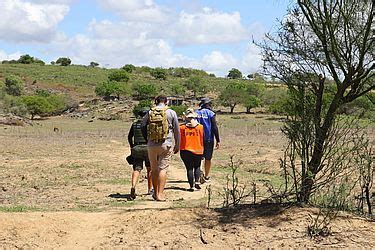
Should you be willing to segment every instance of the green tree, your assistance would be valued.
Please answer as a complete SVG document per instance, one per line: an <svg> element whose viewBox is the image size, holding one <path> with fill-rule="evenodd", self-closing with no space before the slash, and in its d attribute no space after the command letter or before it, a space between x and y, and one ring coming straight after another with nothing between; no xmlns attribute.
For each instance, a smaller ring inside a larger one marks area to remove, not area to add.
<svg viewBox="0 0 375 250"><path fill-rule="evenodd" d="M157 94L157 89L155 85L154 84L146 83L139 83L139 82L133 85L134 96L135 95L139 100L149 99L153 97Z"/></svg>
<svg viewBox="0 0 375 250"><path fill-rule="evenodd" d="M241 71L235 68L232 68L229 72L227 77L231 79L240 79L242 78L242 74Z"/></svg>
<svg viewBox="0 0 375 250"><path fill-rule="evenodd" d="M94 68L99 66L99 63L95 62L91 61L93 62L90 62L89 67L93 67Z"/></svg>
<svg viewBox="0 0 375 250"><path fill-rule="evenodd" d="M18 60L18 63L25 64L30 64L34 63L34 57L31 56L27 54L23 55L22 54Z"/></svg>
<svg viewBox="0 0 375 250"><path fill-rule="evenodd" d="M53 111L54 107L53 106L48 100L46 97L34 95L35 96L25 96L22 98L22 102L26 105L27 110L31 115L31 119L34 119L35 114L36 115L41 115L39 116L45 115Z"/></svg>
<svg viewBox="0 0 375 250"><path fill-rule="evenodd" d="M122 69L129 73L131 73L137 68L133 65L131 64L127 64L125 65L120 69Z"/></svg>
<svg viewBox="0 0 375 250"><path fill-rule="evenodd" d="M275 35L268 34L265 41L260 44L262 52L266 73L285 83L290 91L293 104L295 108L294 116L287 120L284 130L292 148L287 149L293 151L288 160L288 166L301 166L295 171L300 173L300 178L294 184L297 200L301 202L309 202L311 193L336 179L323 178L325 173L331 173L337 169L337 156L332 148L333 140L338 138L337 119L337 115L341 108L375 89L374 32L373 28L375 8L375 2L362 0L322 1L298 0L296 6L288 11L287 18L282 20ZM335 86L333 93L327 93L332 97L326 99L328 79L333 79Z"/></svg>
<svg viewBox="0 0 375 250"><path fill-rule="evenodd" d="M202 77L196 76L192 76L184 84L187 89L193 92L194 96L194 97L198 97L199 95L203 95L207 93L208 91L208 86L206 82L204 81Z"/></svg>
<svg viewBox="0 0 375 250"><path fill-rule="evenodd" d="M129 80L129 76L127 72L123 70L117 70L110 72L110 74L108 76L109 81L124 82L128 82Z"/></svg>
<svg viewBox="0 0 375 250"><path fill-rule="evenodd" d="M61 57L57 59L56 62L57 65L65 66L69 66L71 63L71 59L66 57Z"/></svg>
<svg viewBox="0 0 375 250"><path fill-rule="evenodd" d="M156 68L152 70L151 71L151 76L152 76L156 79L162 80L166 80L167 76L167 72L166 69L164 69L159 67L157 68Z"/></svg>
<svg viewBox="0 0 375 250"><path fill-rule="evenodd" d="M252 108L259 107L261 103L261 100L257 97L253 95L246 95L242 97L241 103L246 109L246 113L250 113Z"/></svg>
<svg viewBox="0 0 375 250"><path fill-rule="evenodd" d="M22 95L24 87L24 84L21 78L20 78L17 76L11 75L5 78L5 92L10 95L17 96L18 96Z"/></svg>
<svg viewBox="0 0 375 250"><path fill-rule="evenodd" d="M219 99L223 106L228 107L230 107L230 113L233 113L235 108L237 104L241 103L242 100L243 102L243 94L246 90L246 85L243 83L239 81L235 81L230 83L224 88L220 94Z"/></svg>

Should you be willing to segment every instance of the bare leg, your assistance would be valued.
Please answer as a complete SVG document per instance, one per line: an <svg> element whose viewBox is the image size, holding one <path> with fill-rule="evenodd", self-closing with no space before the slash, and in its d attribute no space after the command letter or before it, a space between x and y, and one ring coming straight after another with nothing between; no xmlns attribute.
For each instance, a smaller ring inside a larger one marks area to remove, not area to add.
<svg viewBox="0 0 375 250"><path fill-rule="evenodd" d="M148 189L148 193L150 192L153 186L152 183L152 174L151 167L147 167L147 173Z"/></svg>
<svg viewBox="0 0 375 250"><path fill-rule="evenodd" d="M140 171L134 170L132 174L132 181L131 179L132 188L135 188L138 182L139 176L140 175Z"/></svg>
<svg viewBox="0 0 375 250"><path fill-rule="evenodd" d="M167 171L165 170L159 170L158 175L159 179L158 186L158 193L156 195L157 200L161 201L165 201L164 189L165 187L167 176Z"/></svg>
<svg viewBox="0 0 375 250"><path fill-rule="evenodd" d="M211 160L205 160L205 165L204 163L205 167L204 165L205 171L205 177L208 177L210 173L211 167Z"/></svg>
<svg viewBox="0 0 375 250"><path fill-rule="evenodd" d="M159 170L157 166L152 166L152 170L151 172L152 178L152 182L154 190L155 197L158 197L159 193Z"/></svg>

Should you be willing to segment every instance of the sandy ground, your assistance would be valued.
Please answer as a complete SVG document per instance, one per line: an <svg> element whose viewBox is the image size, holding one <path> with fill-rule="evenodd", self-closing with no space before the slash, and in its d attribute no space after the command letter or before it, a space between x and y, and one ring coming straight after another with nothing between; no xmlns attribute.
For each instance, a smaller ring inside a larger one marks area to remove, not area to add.
<svg viewBox="0 0 375 250"><path fill-rule="evenodd" d="M342 214L331 224L333 235L312 239L307 236L306 229L310 222L310 216L316 213L317 209L262 204L252 205L244 205L234 209L207 209L206 183L200 192L187 192L186 172L178 156L174 156L170 169L166 190L167 202L155 202L146 192L146 180L142 178L137 188L138 198L134 201L127 200L130 186L129 181L131 168L125 165L123 159L129 151L126 141L126 137L129 125L119 122L99 122L89 123L80 120L52 119L42 122L37 126L25 128L0 127L0 212L0 225L0 248L57 248L66 249L96 247L142 248L211 248L298 247L323 247L370 248L375 245L375 223L352 215ZM229 119L221 124L221 131L224 138L222 148L216 152L212 184L212 189L221 190L228 172L228 155L233 154L245 164L239 173L247 183L259 179L268 179L277 183L278 158L282 153L281 149L283 140L279 131L280 122L251 116L242 117L241 123L236 119ZM59 126L61 133L53 133L53 126ZM215 197L212 203L220 204L220 197Z"/></svg>

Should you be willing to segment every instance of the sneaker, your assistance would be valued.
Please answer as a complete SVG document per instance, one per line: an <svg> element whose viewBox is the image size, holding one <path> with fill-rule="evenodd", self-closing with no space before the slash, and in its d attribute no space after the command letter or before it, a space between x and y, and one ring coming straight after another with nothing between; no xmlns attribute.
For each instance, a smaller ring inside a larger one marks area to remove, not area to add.
<svg viewBox="0 0 375 250"><path fill-rule="evenodd" d="M195 184L195 188L198 190L202 189L201 188L199 184Z"/></svg>
<svg viewBox="0 0 375 250"><path fill-rule="evenodd" d="M206 176L203 177L206 183L210 182L211 181L210 177L204 177Z"/></svg>
<svg viewBox="0 0 375 250"><path fill-rule="evenodd" d="M131 187L130 198L134 200L136 198L135 189L136 188L132 188Z"/></svg>

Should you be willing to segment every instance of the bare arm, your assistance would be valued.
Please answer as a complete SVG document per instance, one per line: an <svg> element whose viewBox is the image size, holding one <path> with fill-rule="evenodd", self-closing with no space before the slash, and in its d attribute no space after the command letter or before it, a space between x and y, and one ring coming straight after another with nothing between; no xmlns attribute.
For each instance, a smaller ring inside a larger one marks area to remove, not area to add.
<svg viewBox="0 0 375 250"><path fill-rule="evenodd" d="M215 137L217 143L220 143L219 131L216 120L216 116L213 116L211 120L212 127L212 131Z"/></svg>
<svg viewBox="0 0 375 250"><path fill-rule="evenodd" d="M147 131L147 127L149 116L148 112L143 118L141 128L142 135L146 141L148 141L147 136L148 138Z"/></svg>
<svg viewBox="0 0 375 250"><path fill-rule="evenodd" d="M128 142L130 146L130 148L133 148L134 144L133 142L134 132L134 126L132 125L129 131L128 136Z"/></svg>
<svg viewBox="0 0 375 250"><path fill-rule="evenodd" d="M175 154L178 153L180 146L180 129L178 121L178 118L175 112L173 112L173 130L175 143L174 152Z"/></svg>

